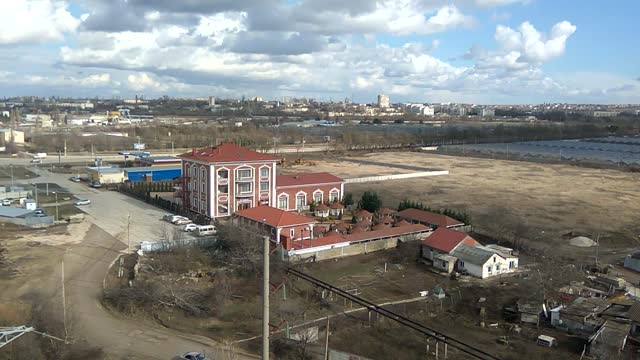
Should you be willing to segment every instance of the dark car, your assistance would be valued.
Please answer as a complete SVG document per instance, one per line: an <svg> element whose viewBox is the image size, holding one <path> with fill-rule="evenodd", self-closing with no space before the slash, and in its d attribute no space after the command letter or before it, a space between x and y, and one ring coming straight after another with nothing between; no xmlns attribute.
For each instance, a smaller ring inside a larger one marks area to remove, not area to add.
<svg viewBox="0 0 640 360"><path fill-rule="evenodd" d="M96 179L96 181L92 181L90 186L93 188L101 188L102 186L102 185L99 180L98 182Z"/></svg>

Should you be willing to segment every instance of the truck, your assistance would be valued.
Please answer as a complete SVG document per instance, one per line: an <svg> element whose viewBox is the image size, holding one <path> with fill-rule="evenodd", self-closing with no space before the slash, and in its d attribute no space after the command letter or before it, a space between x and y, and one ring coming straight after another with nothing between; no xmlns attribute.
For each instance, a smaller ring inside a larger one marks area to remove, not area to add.
<svg viewBox="0 0 640 360"><path fill-rule="evenodd" d="M45 153L39 152L41 153L37 153L33 154L32 158L35 159L46 159L47 157L47 153Z"/></svg>

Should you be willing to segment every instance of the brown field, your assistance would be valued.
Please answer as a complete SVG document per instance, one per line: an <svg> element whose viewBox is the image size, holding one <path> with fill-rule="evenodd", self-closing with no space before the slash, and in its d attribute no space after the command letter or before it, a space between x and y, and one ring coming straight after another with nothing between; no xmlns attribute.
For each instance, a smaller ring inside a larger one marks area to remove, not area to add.
<svg viewBox="0 0 640 360"><path fill-rule="evenodd" d="M413 152L383 152L364 154L359 158L383 163L422 166L433 169L446 169L450 171L450 175L360 184L349 184L345 186L347 192L353 192L356 200L364 190L376 190L381 197L385 206L395 208L403 198L420 201L432 207L466 210L471 216L476 229L485 232L495 222L521 223L527 228L526 237L531 245L565 245L572 253L582 254L594 251L569 246L565 235L570 232L585 234L595 239L600 236L601 249L615 249L622 251L638 244L639 227L636 216L640 211L640 192L638 188L640 174L613 170L584 168L567 165L551 165L513 161L459 157ZM312 171L327 171L346 178L364 175L384 174L409 171L372 165L360 165L349 162L322 159L316 161ZM309 171L307 166L295 166L290 170Z"/></svg>

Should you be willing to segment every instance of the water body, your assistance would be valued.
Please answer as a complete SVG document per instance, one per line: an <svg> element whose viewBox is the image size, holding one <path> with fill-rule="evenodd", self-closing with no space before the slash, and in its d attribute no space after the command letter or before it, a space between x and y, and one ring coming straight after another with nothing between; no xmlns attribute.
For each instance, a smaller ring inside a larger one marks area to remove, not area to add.
<svg viewBox="0 0 640 360"><path fill-rule="evenodd" d="M550 157L569 160L586 160L633 164L640 164L640 138L612 137L605 137L601 138L594 138L574 140L535 141L525 142L484 144L457 145L443 146L443 150L450 149L458 151L463 149L476 151L487 154L513 154L522 156L543 157Z"/></svg>

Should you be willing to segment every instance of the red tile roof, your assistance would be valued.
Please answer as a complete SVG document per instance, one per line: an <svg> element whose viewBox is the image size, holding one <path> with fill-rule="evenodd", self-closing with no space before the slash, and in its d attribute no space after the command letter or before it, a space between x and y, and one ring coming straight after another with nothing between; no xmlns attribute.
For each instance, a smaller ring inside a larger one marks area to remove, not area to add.
<svg viewBox="0 0 640 360"><path fill-rule="evenodd" d="M195 149L190 152L178 155L178 157L187 160L196 160L210 163L227 162L242 162L265 161L277 161L277 158L265 153L260 153L233 143L223 143L216 146L199 149Z"/></svg>
<svg viewBox="0 0 640 360"><path fill-rule="evenodd" d="M396 211L388 208L381 208L378 213L384 216L385 215L391 215L396 213Z"/></svg>
<svg viewBox="0 0 640 360"><path fill-rule="evenodd" d="M343 222L339 223L335 226L336 230L341 231L346 231L350 229L350 226L347 224Z"/></svg>
<svg viewBox="0 0 640 360"><path fill-rule="evenodd" d="M387 225L385 225L381 223L381 224L374 225L372 228L372 230L378 230L387 228Z"/></svg>
<svg viewBox="0 0 640 360"><path fill-rule="evenodd" d="M472 246L479 246L480 244L474 239L466 233L448 229L444 227L439 227L427 238L423 240L422 244L445 253L449 253L461 243Z"/></svg>
<svg viewBox="0 0 640 360"><path fill-rule="evenodd" d="M390 227L378 230L367 231L359 232L353 232L350 234L345 236L346 240L353 242L389 237L406 235L414 233L419 233L426 232L430 230L430 228L424 225L420 224L411 224L411 225L399 227Z"/></svg>
<svg viewBox="0 0 640 360"><path fill-rule="evenodd" d="M465 224L461 222L445 215L417 209L411 208L407 208L395 214L399 217L438 226L439 227L447 227L452 226L463 225Z"/></svg>
<svg viewBox="0 0 640 360"><path fill-rule="evenodd" d="M380 221L381 223L386 224L391 224L395 222L393 218L389 216L384 216Z"/></svg>
<svg viewBox="0 0 640 360"><path fill-rule="evenodd" d="M284 227L304 224L317 223L314 219L279 209L268 206L259 206L242 210L235 212L235 215L249 219L261 223L264 221L268 225L272 227Z"/></svg>
<svg viewBox="0 0 640 360"><path fill-rule="evenodd" d="M322 211L326 211L330 209L329 206L326 205L322 203L321 203L316 206L316 210Z"/></svg>
<svg viewBox="0 0 640 360"><path fill-rule="evenodd" d="M357 215L359 217L365 218L372 217L373 214L372 213L368 211L363 209L364 210L359 211Z"/></svg>
<svg viewBox="0 0 640 360"><path fill-rule="evenodd" d="M345 238L346 237L338 233L334 233L321 237L316 238L309 240L308 239L301 241L293 241L291 249L299 250L304 248L308 248L329 245L338 243L342 243L346 242Z"/></svg>
<svg viewBox="0 0 640 360"><path fill-rule="evenodd" d="M329 173L323 172L317 173L300 173L296 174L276 175L276 188L283 187L297 186L312 185L321 184L338 183L342 183L345 181L343 179Z"/></svg>
<svg viewBox="0 0 640 360"><path fill-rule="evenodd" d="M361 233L366 231L365 228L357 226L351 229L350 233L354 234L355 233Z"/></svg>
<svg viewBox="0 0 640 360"><path fill-rule="evenodd" d="M402 220L400 221L395 224L396 226L397 227L404 226L412 224L404 220Z"/></svg>
<svg viewBox="0 0 640 360"><path fill-rule="evenodd" d="M337 202L334 202L330 204L330 208L333 209L343 209L344 207L341 203Z"/></svg>

